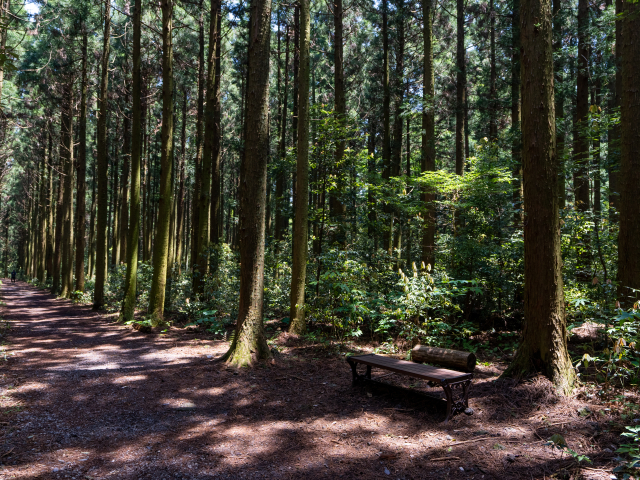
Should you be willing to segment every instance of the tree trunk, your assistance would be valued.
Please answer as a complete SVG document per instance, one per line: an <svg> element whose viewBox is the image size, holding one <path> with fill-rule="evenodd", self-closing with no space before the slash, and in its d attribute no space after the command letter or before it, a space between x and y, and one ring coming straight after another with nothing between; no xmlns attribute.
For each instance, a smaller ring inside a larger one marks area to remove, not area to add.
<svg viewBox="0 0 640 480"><path fill-rule="evenodd" d="M103 50L101 70L102 74L99 101L99 113L97 125L97 170L98 202L96 244L96 272L93 308L97 310L104 307L104 291L107 275L107 237L108 181L107 138L106 124L108 107L108 78L109 56L110 18L110 3L105 1L105 19L103 41Z"/></svg>
<svg viewBox="0 0 640 480"><path fill-rule="evenodd" d="M47 164L48 158L47 153L46 142L43 148L43 155L40 167L39 197L38 214L39 227L37 231L37 279L44 286L46 279L46 268L45 264L46 258L46 246L47 222L47 208L48 168Z"/></svg>
<svg viewBox="0 0 640 480"><path fill-rule="evenodd" d="M129 181L131 153L130 142L130 119L126 112L123 119L123 144L122 151L123 163L120 180L120 192L119 197L120 201L119 226L119 237L118 241L119 245L119 252L118 256L119 262L125 262L127 257L126 255L129 223Z"/></svg>
<svg viewBox="0 0 640 480"><path fill-rule="evenodd" d="M524 274L525 288L525 323L521 345L505 375L520 376L540 371L552 380L561 394L568 394L572 389L576 378L567 348L567 336L564 304L557 189L557 168L555 146L553 72L553 62L550 0L521 0L522 88L522 122L525 220L524 227L525 270Z"/></svg>
<svg viewBox="0 0 640 480"><path fill-rule="evenodd" d="M297 186L296 193L297 197L294 221L294 240L292 259L292 269L290 303L290 333L302 334L306 331L305 312L305 296L306 268L308 252L308 207L309 185L309 77L310 19L310 0L300 0L300 67L298 75L299 82L297 163Z"/></svg>
<svg viewBox="0 0 640 480"><path fill-rule="evenodd" d="M382 25L383 47L383 143L382 148L383 176L384 184L389 182L391 170L391 143L390 120L390 96L389 73L389 43L388 20L388 0L382 0ZM383 230L383 247L387 252L391 247L392 232L389 228L392 211L391 206L385 202L383 209L385 215L384 222L385 226Z"/></svg>
<svg viewBox="0 0 640 480"><path fill-rule="evenodd" d="M236 332L229 350L224 357L232 364L239 366L249 364L258 359L269 359L271 355L265 336L263 320L264 268L266 173L269 149L268 126L269 74L269 61L271 26L271 2L267 0L252 0L251 7L248 56L247 90L245 130L245 145L240 174L239 197L240 213L239 217L240 255L240 282L239 303Z"/></svg>
<svg viewBox="0 0 640 480"><path fill-rule="evenodd" d="M48 183L46 199L47 203L47 213L46 254L46 278L52 277L53 269L54 245L54 208L53 197L54 193L53 172L53 141L51 132L52 124L49 124L48 130L48 163L47 167L48 173Z"/></svg>
<svg viewBox="0 0 640 480"><path fill-rule="evenodd" d="M588 31L589 25L588 0L579 0L578 5L578 60L576 110L576 135L574 139L574 159L576 165L574 175L575 208L578 212L587 213L590 209L590 193L588 168L589 160L589 138L586 130L588 126L589 96L588 70L589 60L589 38ZM589 239L588 234L584 233L579 237L580 249L577 264L577 279L583 282L590 281L590 264Z"/></svg>
<svg viewBox="0 0 640 480"><path fill-rule="evenodd" d="M610 127L608 142L609 186L609 199L610 213L609 217L612 222L618 221L618 213L620 209L620 196L621 142L621 128L619 124L615 124ZM614 112L616 108L620 108L621 104L622 90L622 48L615 48L615 78L612 84L612 93L610 107L610 115ZM621 20L617 20L615 28L615 46L622 46L624 39L623 34L624 24ZM615 0L615 7L616 19L624 12L623 0Z"/></svg>
<svg viewBox="0 0 640 480"><path fill-rule="evenodd" d="M435 90L433 56L433 45L432 0L422 0L423 32L424 54L423 63L423 86L422 141L421 172L435 171L435 112L434 100ZM424 187L422 194L422 199L425 209L424 225L423 229L421 261L426 265L435 266L435 245L436 223L435 194L432 189Z"/></svg>
<svg viewBox="0 0 640 480"><path fill-rule="evenodd" d="M624 1L624 18L617 23L622 24L621 63L622 71L621 100L620 194L620 226L618 242L618 296L622 305L628 308L638 300L640 288L640 210L640 155L640 93L638 89L640 82L640 12L640 4Z"/></svg>
<svg viewBox="0 0 640 480"><path fill-rule="evenodd" d="M84 264L85 245L86 189L87 129L87 86L88 82L87 75L87 56L88 34L86 27L83 31L82 58L82 73L81 96L79 122L79 138L77 168L77 190L76 213L76 224L75 228L76 240L75 281L75 291L84 292L85 287Z"/></svg>
<svg viewBox="0 0 640 480"><path fill-rule="evenodd" d="M498 112L497 97L497 90L496 81L497 77L496 70L496 51L495 36L496 30L495 26L496 22L496 13L494 7L494 0L490 0L489 12L490 16L490 71L489 114L489 141L496 141L498 136L497 119Z"/></svg>
<svg viewBox="0 0 640 480"><path fill-rule="evenodd" d="M222 179L221 170L222 137L221 120L221 88L220 84L221 76L221 33L222 3L218 0L216 13L217 21L217 34L215 42L216 49L215 60L215 95L213 96L214 106L213 129L212 178L211 199L210 240L213 245L218 245L222 240L221 222L222 212L222 198L221 183Z"/></svg>
<svg viewBox="0 0 640 480"><path fill-rule="evenodd" d="M522 199L523 195L522 162L521 154L522 142L522 137L520 125L521 118L520 101L521 76L520 53L520 0L513 0L512 37L511 92L511 121L512 143L511 148L513 167L514 184L512 197L514 206L514 225L516 228L523 223L523 212Z"/></svg>
<svg viewBox="0 0 640 480"><path fill-rule="evenodd" d="M196 128L196 145L195 174L192 204L192 218L191 253L193 273L193 279L194 287L198 288L195 283L195 276L201 276L199 272L195 271L198 265L199 239L198 229L200 224L200 195L202 176L202 168L204 144L205 139L203 138L204 120L205 56L204 15L204 4L202 0L200 2L199 36L198 77L198 90Z"/></svg>
<svg viewBox="0 0 640 480"><path fill-rule="evenodd" d="M138 257L140 229L140 181L143 121L142 116L143 108L141 98L142 89L141 80L141 30L142 0L135 0L133 22L133 40L132 105L131 189L130 212L131 223L128 230L127 260L127 269L126 273L124 298L119 321L131 321L134 317L136 302Z"/></svg>
<svg viewBox="0 0 640 480"><path fill-rule="evenodd" d="M65 98L66 103L62 126L61 137L61 154L63 161L63 170L64 174L63 183L63 217L62 215L63 226L61 250L62 255L61 272L61 286L60 295L69 298L73 290L72 280L73 276L73 216L72 214L74 177L73 116L73 81L71 78L66 89Z"/></svg>
<svg viewBox="0 0 640 480"><path fill-rule="evenodd" d="M172 15L173 5L172 0L162 0L162 29L163 45L162 70L163 78L162 97L163 101L162 116L161 178L159 186L160 192L158 218L153 250L153 273L148 310L153 326L157 326L163 321L169 240L171 211L173 194L172 185L173 155L173 57L172 44Z"/></svg>
<svg viewBox="0 0 640 480"><path fill-rule="evenodd" d="M464 35L465 37L465 0L456 0L457 10L457 34L456 67L457 71L456 92L456 128L455 137L456 175L462 175L464 170L465 156L465 121L466 99L466 68L465 59L466 55Z"/></svg>
<svg viewBox="0 0 640 480"><path fill-rule="evenodd" d="M209 257L209 223L210 219L209 210L211 206L211 179L213 156L213 148L215 124L215 102L216 88L215 84L217 28L218 0L212 0L209 33L209 49L207 61L206 94L205 121L204 149L201 173L202 171L199 193L199 224L197 230L197 251L194 259L193 290L194 294L203 294L204 278L208 271Z"/></svg>
<svg viewBox="0 0 640 480"><path fill-rule="evenodd" d="M181 144L179 170L179 181L177 207L177 223L176 230L177 234L176 243L176 254L178 274L182 272L182 261L183 245L185 238L183 234L185 219L185 178L186 156L186 133L187 111L187 89L185 85L183 92L182 118L181 133Z"/></svg>

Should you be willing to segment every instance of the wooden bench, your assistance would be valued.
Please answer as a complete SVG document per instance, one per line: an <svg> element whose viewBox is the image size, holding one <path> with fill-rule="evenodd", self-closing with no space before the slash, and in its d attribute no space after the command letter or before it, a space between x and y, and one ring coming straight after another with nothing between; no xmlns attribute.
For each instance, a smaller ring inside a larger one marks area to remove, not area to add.
<svg viewBox="0 0 640 480"><path fill-rule="evenodd" d="M371 369L374 367L429 381L431 384L439 385L443 388L447 401L447 413L445 424L456 414L462 412L471 415L474 411L468 407L468 395L473 373L464 373L446 369L424 365L412 362L374 354L367 354L347 357L347 361L351 366L354 386L361 382L371 380ZM363 364L367 367L365 376L357 373L357 364Z"/></svg>

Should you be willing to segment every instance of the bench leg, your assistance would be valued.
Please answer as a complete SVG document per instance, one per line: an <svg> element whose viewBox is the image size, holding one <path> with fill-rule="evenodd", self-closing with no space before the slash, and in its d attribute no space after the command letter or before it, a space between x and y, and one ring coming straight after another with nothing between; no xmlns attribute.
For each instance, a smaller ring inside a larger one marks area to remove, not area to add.
<svg viewBox="0 0 640 480"><path fill-rule="evenodd" d="M442 385L447 401L447 415L445 421L445 425L455 414L463 412L468 415L472 415L473 410L468 407L468 397L471 380L465 380L465 381L453 383L443 383ZM462 391L460 392L459 399L455 400L452 387L461 387Z"/></svg>
<svg viewBox="0 0 640 480"><path fill-rule="evenodd" d="M359 377L357 371L357 366L356 362L352 361L351 359L347 359L348 362L351 367L352 371L352 384L353 386L357 385Z"/></svg>
<svg viewBox="0 0 640 480"><path fill-rule="evenodd" d="M371 380L371 366L369 365L367 365L366 376L367 379Z"/></svg>

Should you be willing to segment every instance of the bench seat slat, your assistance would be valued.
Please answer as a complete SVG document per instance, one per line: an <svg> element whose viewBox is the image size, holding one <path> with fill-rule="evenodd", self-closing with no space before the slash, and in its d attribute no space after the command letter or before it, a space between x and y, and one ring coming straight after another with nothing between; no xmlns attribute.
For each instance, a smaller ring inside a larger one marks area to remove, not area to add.
<svg viewBox="0 0 640 480"><path fill-rule="evenodd" d="M462 381L474 377L469 373L463 373L441 368L424 365L399 359L372 354L351 356L350 359L358 363L382 368L397 373L401 373L416 378L439 382L445 381Z"/></svg>

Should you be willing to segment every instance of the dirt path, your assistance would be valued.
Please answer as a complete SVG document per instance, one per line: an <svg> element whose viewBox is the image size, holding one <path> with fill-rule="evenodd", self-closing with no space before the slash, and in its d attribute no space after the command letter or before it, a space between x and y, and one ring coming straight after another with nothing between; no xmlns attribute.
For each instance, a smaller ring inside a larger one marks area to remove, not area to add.
<svg viewBox="0 0 640 480"><path fill-rule="evenodd" d="M557 402L546 383L540 381L511 388L494 383L498 369L480 368L470 397L475 416L458 416L445 428L440 405L394 387L370 390L350 387L350 373L342 355L321 346L310 347L281 335L276 365L236 371L214 361L225 351L226 342L197 339L195 335L174 331L165 336L145 335L113 323L84 306L74 305L21 282L2 285L3 317L11 326L2 330L2 354L0 370L0 479L131 479L340 478L431 479L454 478L540 479L565 468L569 478L611 478L611 444L618 436L606 432L606 420L595 413L585 420L576 414L580 401ZM575 461L554 453L539 440L561 432L572 448L590 456L595 463L580 472ZM417 386L393 375L383 380L404 387Z"/></svg>

